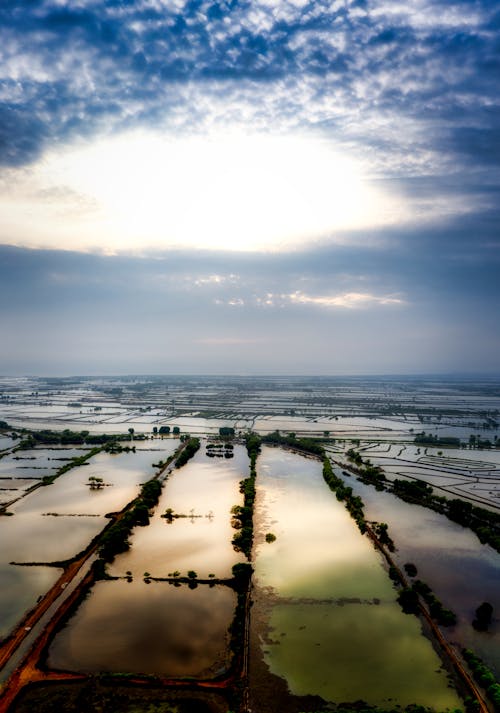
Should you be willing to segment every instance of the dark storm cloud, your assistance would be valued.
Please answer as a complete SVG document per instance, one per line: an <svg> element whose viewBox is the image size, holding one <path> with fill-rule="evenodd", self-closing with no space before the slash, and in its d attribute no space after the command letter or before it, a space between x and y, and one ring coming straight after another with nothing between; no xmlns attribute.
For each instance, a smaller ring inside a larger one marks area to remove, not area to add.
<svg viewBox="0 0 500 713"><path fill-rule="evenodd" d="M0 157L3 164L18 165L34 160L44 147L76 135L140 124L155 125L173 119L176 127L202 123L206 117L200 97L215 98L247 107L245 114L269 123L315 127L335 133L335 139L373 146L404 163L407 148L441 150L455 165L488 166L498 158L487 146L498 145L498 11L491 1L414 3L410 8L380 2L310 2L299 6L287 3L189 1L185 3L137 2L72 2L65 5L47 0L43 2L3 2L0 11L3 88L0 107ZM418 124L412 136L399 131L397 124L406 118ZM390 124L381 130L380 117Z"/></svg>

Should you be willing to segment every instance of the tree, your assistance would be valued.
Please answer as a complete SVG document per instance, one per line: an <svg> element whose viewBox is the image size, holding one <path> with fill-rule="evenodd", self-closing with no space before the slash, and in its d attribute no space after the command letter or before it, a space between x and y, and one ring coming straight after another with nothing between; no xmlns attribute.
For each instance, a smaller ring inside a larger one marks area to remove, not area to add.
<svg viewBox="0 0 500 713"><path fill-rule="evenodd" d="M476 617L472 623L473 627L478 631L487 631L491 622L493 613L493 609L492 605L488 602L483 602L476 610Z"/></svg>
<svg viewBox="0 0 500 713"><path fill-rule="evenodd" d="M134 428L129 428L128 431L130 435L130 440L133 440L134 430Z"/></svg>
<svg viewBox="0 0 500 713"><path fill-rule="evenodd" d="M404 568L408 576L413 577L417 576L417 568L415 564L413 563L406 563L405 565L404 563Z"/></svg>

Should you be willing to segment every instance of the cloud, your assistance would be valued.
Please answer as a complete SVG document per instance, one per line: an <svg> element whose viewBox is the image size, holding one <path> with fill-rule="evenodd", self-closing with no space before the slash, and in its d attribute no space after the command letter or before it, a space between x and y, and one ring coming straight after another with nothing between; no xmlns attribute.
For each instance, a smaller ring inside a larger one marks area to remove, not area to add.
<svg viewBox="0 0 500 713"><path fill-rule="evenodd" d="M376 373L495 369L498 341L496 305L500 299L498 242L485 227L480 237L483 248L474 250L458 232L400 237L421 239L395 242L386 247L332 246L286 254L172 251L140 257L0 247L0 330L7 335L0 360L0 373L271 373ZM491 231L498 224L491 218ZM204 279L217 275L221 280Z"/></svg>
<svg viewBox="0 0 500 713"><path fill-rule="evenodd" d="M288 296L291 303L317 306L331 308L344 308L348 309L359 308L368 308L374 306L402 305L406 302L399 297L391 296L378 296L368 293L348 292L348 293L326 296L315 296L309 295L299 292L295 292Z"/></svg>
<svg viewBox="0 0 500 713"><path fill-rule="evenodd" d="M42 4L3 2L0 11L1 43L0 82L0 160L6 165L26 165L52 144L135 127L160 127L168 132L204 131L229 124L263 129L320 131L361 155L369 148L374 170L390 168L393 173L463 169L468 166L489 170L492 155L483 149L495 138L498 126L496 27L499 19L494 3L486 0L471 3L423 0L401 3L374 0L369 6L348 0L313 2L211 2L65 3L48 0Z"/></svg>
<svg viewBox="0 0 500 713"><path fill-rule="evenodd" d="M150 368L168 372L170 354L180 368L200 368L204 350L193 355L193 338L245 339L261 330L265 344L273 343L276 369L314 363L306 345L319 343L316 354L335 353L333 331L346 336L336 364L391 368L391 354L423 369L439 356L440 364L491 365L498 351L494 304L498 304L500 259L498 230L500 121L498 37L500 14L495 0L411 0L404 2L349 0L138 0L45 0L39 3L4 0L0 5L0 244L64 245L67 251L0 248L0 313L13 369L31 365L26 334L45 346L47 369L56 352L70 356L73 364L111 364L119 352L131 367L145 359L143 344L153 345ZM311 166L304 172L283 156L275 162L286 176L281 182L269 168L270 152L232 153L242 173L231 171L231 152L212 158L226 167L226 182L217 185L212 173L193 161L190 172L153 148L141 171L130 136L159 137L179 149L185 144L208 146L210 137L250 134L262 141L287 136L325 149L325 165L334 165L329 150L360 166L372 196L389 196L391 201L374 200L380 220L359 221L368 204L366 194L351 206L359 222L338 220L348 203L340 188L328 199L328 174ZM165 212L180 226L198 220L198 234L210 225L211 237L196 244L173 240L171 226L138 251L137 240ZM271 222L262 207L273 203L277 216L286 216L297 230L294 248L284 239L280 250L269 251ZM102 169L88 161L85 181L71 173L76 152L107 158ZM241 365L265 357L266 348L232 344ZM210 346L212 368L225 363L223 343ZM240 254L230 253L240 237L235 225L246 235ZM306 219L300 223L298 209L305 196ZM245 161L253 166L254 181L244 175ZM286 181L297 184L274 200ZM326 356L314 368L333 369ZM87 255L71 252L77 244ZM114 142L118 151L103 150Z"/></svg>

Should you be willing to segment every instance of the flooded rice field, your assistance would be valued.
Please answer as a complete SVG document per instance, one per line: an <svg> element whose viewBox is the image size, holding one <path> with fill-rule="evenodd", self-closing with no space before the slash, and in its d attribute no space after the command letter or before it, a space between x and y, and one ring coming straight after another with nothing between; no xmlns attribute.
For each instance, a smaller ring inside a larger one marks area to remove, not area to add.
<svg viewBox="0 0 500 713"><path fill-rule="evenodd" d="M222 586L201 586L191 589L186 585L176 587L164 582L152 582L148 584L140 580L120 581L97 582L67 625L56 637L49 650L48 665L55 669L90 672L127 672L139 674L155 674L174 678L188 676L212 678L224 672L228 665L228 630L234 614L236 596L230 588Z"/></svg>
<svg viewBox="0 0 500 713"><path fill-rule="evenodd" d="M138 493L139 485L154 474L152 463L171 454L179 441L165 441L163 451L144 451L115 454L100 453L89 460L87 465L78 466L63 474L50 485L40 487L22 497L6 510L13 515L0 517L0 575L2 583L0 590L0 636L5 636L11 628L60 575L62 570L52 567L19 566L11 563L45 563L58 562L73 557L85 548L88 544L107 524L106 513L120 510ZM77 456L86 452L78 449L36 449L37 461L50 462L55 459ZM90 490L88 482L90 476L102 477L106 485L100 490ZM58 468L67 462L57 460ZM32 451L21 451L22 455Z"/></svg>
<svg viewBox="0 0 500 713"><path fill-rule="evenodd" d="M60 477L50 486L41 488L30 494L14 505L11 509L16 514L43 514L49 512L61 515L83 514L102 515L120 510L137 494L138 486L154 475L156 471L152 464L161 460L165 461L174 451L180 442L176 440L167 440L162 443L161 450L141 450L112 454L101 452L94 456L85 464L72 469ZM103 488L91 489L89 483L91 477L103 478Z"/></svg>
<svg viewBox="0 0 500 713"><path fill-rule="evenodd" d="M108 570L113 575L123 575L127 570L139 575L148 570L153 576L164 577L177 570L185 576L188 570L194 570L202 579L211 575L220 578L231 577L231 566L245 558L234 551L231 541L235 532L231 527L231 506L242 504L242 496L239 492L239 481L247 476L249 464L246 450L241 446L235 446L233 459L209 459L205 452L205 441L202 446L193 459L179 470L175 470L164 485L160 500L148 527L135 528L131 540L131 549L116 558ZM171 508L175 517L170 521L162 517L167 508Z"/></svg>
<svg viewBox="0 0 500 713"><path fill-rule="evenodd" d="M428 447L412 445L362 442L357 448L364 459L368 458L375 465L382 467L387 478L391 480L398 478L423 480L449 497L459 497L475 501L479 505L500 508L500 450L467 449ZM344 448L353 447L348 442Z"/></svg>
<svg viewBox="0 0 500 713"><path fill-rule="evenodd" d="M458 706L460 702L429 640L423 636L419 620L403 614L396 600L396 594L379 555L366 537L362 537L345 509L323 482L320 462L277 449L264 448L258 462L258 531L255 556L255 594L257 615L253 623L253 656L265 664L251 664L251 686L255 691L254 709L265 712L275 710L273 675L283 679L293 696L319 696L326 702L363 700L372 705L417 703L445 710ZM276 541L267 542L265 536L271 532Z"/></svg>
<svg viewBox="0 0 500 713"><path fill-rule="evenodd" d="M463 646L470 647L500 676L500 557L490 546L481 544L473 532L422 506L405 503L391 493L381 492L350 477L344 479L364 501L366 518L388 523L390 535L398 546L393 558L401 565L410 561L417 566L419 578L426 582L445 606L453 610L457 616L457 624L450 632L450 638ZM472 626L476 608L484 601L491 602L495 613L489 632L477 632Z"/></svg>
<svg viewBox="0 0 500 713"><path fill-rule="evenodd" d="M327 429L340 438L390 438L395 441L407 441L412 432L423 429L437 436L455 436L466 440L471 432L493 439L500 434L500 390L498 378L461 379L450 377L238 377L176 376L146 377L84 377L66 381L30 377L0 378L0 417L16 427L85 429L100 433L120 433L131 427L138 432L151 433L154 426L169 425L194 434L215 434L220 426L231 426L238 430L251 429L265 433L277 429L320 435Z"/></svg>
<svg viewBox="0 0 500 713"><path fill-rule="evenodd" d="M388 478L423 479L448 497L462 497L494 509L500 502L500 450L454 449L413 445L414 434L423 430L436 436L458 436L467 446L471 433L494 444L500 433L500 383L431 379L371 379L200 377L119 377L63 380L0 379L0 417L16 427L86 430L98 433L136 433L129 441L137 453L99 454L47 485L27 494L27 490L55 472L82 449L41 448L9 453L15 443L4 433L0 437L0 504L16 500L8 509L12 516L0 518L0 636L4 636L58 577L62 569L42 565L75 556L106 525L106 515L121 510L156 471L152 464L166 460L180 442L176 438L151 437L153 428L177 426L182 433L216 435L222 426L265 433L277 430L337 439L330 451L340 457L358 438L361 455L384 468ZM250 706L257 712L319 710L325 703L361 700L385 708L417 703L442 711L462 707L447 672L416 617L403 615L383 560L325 484L317 461L265 446L258 460L253 600L251 619ZM113 579L97 582L51 642L47 660L49 668L88 673L110 672L210 679L223 674L230 664L229 630L235 615L236 593L214 579L230 577L232 565L245 559L232 548L231 507L243 503L238 482L248 474L249 460L242 446L235 445L233 458L207 458L205 442L190 463L168 475L147 527L135 527L129 538L132 547L107 567ZM398 548L394 556L399 564L411 561L444 605L457 613L457 625L445 632L457 647L468 645L500 676L499 555L481 544L472 533L428 510L399 501L387 492L378 492L350 477L345 480L364 498L367 518L386 522ZM479 634L471 625L478 604L490 600L495 611L491 631ZM203 581L178 582L190 571ZM102 479L102 488L90 488L91 478ZM27 567L11 565L12 561L39 564ZM160 517L170 508L172 519Z"/></svg>
<svg viewBox="0 0 500 713"><path fill-rule="evenodd" d="M56 582L62 570L57 568L37 566L31 567L18 567L10 565L4 561L0 565L0 580L2 584L0 588L0 643L18 622L23 614L34 606L38 598L44 595L47 590Z"/></svg>
<svg viewBox="0 0 500 713"><path fill-rule="evenodd" d="M106 671L179 677L212 678L225 672L230 663L229 630L235 613L236 595L231 588L219 584L194 581L212 578L230 578L232 566L244 558L232 548L231 507L242 502L238 482L248 474L248 457L243 446L235 446L233 458L208 458L204 443L193 459L180 469L174 469L164 483L160 499L148 526L133 528L130 550L116 557L108 568L108 574L122 578L95 584L74 615L55 638L49 652L48 665L56 669L90 672ZM193 576L189 584L176 581L175 577L186 576L189 571ZM167 508L171 508L172 522L162 516ZM170 581L154 581L154 577L171 578Z"/></svg>

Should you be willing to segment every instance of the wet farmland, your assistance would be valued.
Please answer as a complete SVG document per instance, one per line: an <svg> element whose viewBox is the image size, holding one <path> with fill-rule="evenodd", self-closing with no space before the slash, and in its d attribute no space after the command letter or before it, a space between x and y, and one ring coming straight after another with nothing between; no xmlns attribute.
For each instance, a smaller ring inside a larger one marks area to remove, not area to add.
<svg viewBox="0 0 500 713"><path fill-rule="evenodd" d="M418 619L403 614L380 557L366 537L361 536L348 514L323 482L320 462L276 449L265 448L259 460L258 511L259 535L255 559L255 576L258 617L254 621L254 657L263 659L265 666L255 665L251 674L255 677L254 709L265 712L275 710L273 676L284 679L291 694L295 696L317 695L326 701L364 700L373 705L421 703L443 711L459 705L459 700L429 640L423 636ZM275 542L267 543L264 536L270 532L276 536Z"/></svg>

